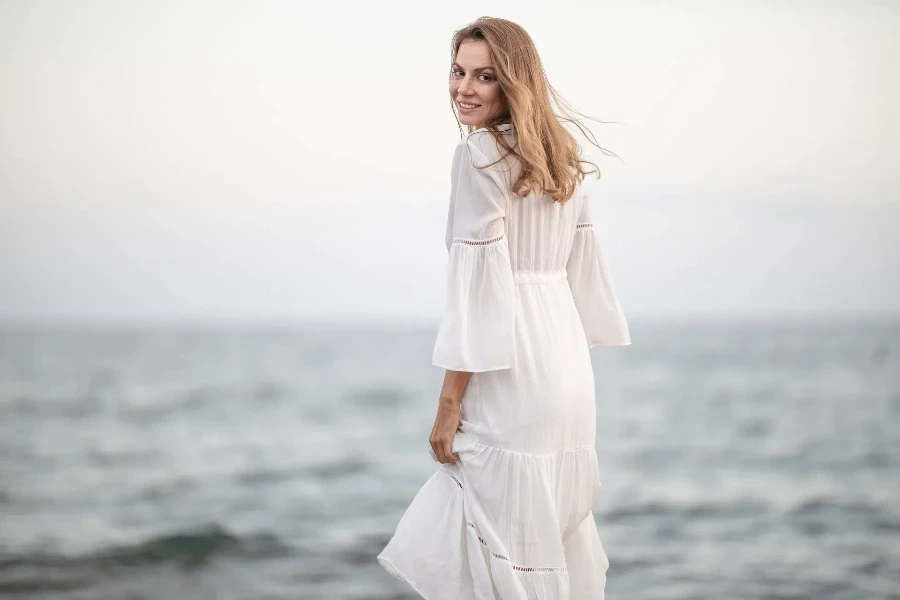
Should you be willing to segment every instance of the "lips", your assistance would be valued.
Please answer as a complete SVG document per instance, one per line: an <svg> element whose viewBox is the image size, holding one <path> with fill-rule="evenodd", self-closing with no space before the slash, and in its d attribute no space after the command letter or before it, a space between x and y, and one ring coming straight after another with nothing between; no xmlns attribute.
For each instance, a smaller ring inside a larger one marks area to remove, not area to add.
<svg viewBox="0 0 900 600"><path fill-rule="evenodd" d="M472 109L482 106L479 104L474 104L458 102L458 104L461 108L466 109Z"/></svg>

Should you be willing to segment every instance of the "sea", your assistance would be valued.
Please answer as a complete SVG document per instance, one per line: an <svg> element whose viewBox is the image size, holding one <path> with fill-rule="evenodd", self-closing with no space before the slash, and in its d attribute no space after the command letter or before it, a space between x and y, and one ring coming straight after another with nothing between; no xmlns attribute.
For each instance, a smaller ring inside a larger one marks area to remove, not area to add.
<svg viewBox="0 0 900 600"><path fill-rule="evenodd" d="M444 371L430 364L437 323L347 322L270 325L153 324L129 325L8 323L0 328L0 599L404 600L418 598L411 588L382 569L375 560L412 498L437 467L427 450ZM900 319L891 317L760 317L631 319L633 346L593 349L601 491L593 511L609 561L607 598L625 600L772 599L847 600L900 598Z"/></svg>

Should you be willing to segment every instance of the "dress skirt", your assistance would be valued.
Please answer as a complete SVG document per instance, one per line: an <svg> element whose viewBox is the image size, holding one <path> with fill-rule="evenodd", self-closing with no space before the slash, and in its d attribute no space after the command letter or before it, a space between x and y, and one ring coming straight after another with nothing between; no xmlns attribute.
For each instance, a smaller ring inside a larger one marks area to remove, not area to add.
<svg viewBox="0 0 900 600"><path fill-rule="evenodd" d="M596 450L596 410L594 380L588 343L565 269L545 272L514 272L515 308L513 367L472 373L461 401L461 422L451 447L460 461L440 465L415 496L377 560L390 573L404 580L426 600L602 600L608 563L591 509L601 487Z"/></svg>

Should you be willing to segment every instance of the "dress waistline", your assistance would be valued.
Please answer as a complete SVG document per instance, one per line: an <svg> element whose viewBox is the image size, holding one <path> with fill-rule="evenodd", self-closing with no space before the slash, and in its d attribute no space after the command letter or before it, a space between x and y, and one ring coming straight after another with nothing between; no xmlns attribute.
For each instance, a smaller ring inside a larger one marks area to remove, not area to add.
<svg viewBox="0 0 900 600"><path fill-rule="evenodd" d="M563 281L567 279L567 271L564 269L554 271L515 271L513 275L516 284L544 284L559 281Z"/></svg>

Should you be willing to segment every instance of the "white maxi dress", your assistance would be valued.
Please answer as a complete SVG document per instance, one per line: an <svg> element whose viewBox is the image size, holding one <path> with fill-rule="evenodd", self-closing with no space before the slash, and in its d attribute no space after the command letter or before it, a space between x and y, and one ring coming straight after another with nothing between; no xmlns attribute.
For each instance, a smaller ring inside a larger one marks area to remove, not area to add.
<svg viewBox="0 0 900 600"><path fill-rule="evenodd" d="M433 364L447 369L473 372L461 400L461 419L452 446L460 461L440 465L413 499L377 560L389 573L404 580L425 600L602 600L608 563L591 509L601 486L597 461L595 388L589 347L631 344L630 336L591 217L589 202L582 185L564 206L547 197L521 197L511 190L521 170L517 157L510 155L491 167L504 153L488 130L477 129L462 139L454 152L446 243L449 252L446 305L434 349ZM514 146L516 137L510 124L504 124L499 132Z"/></svg>

